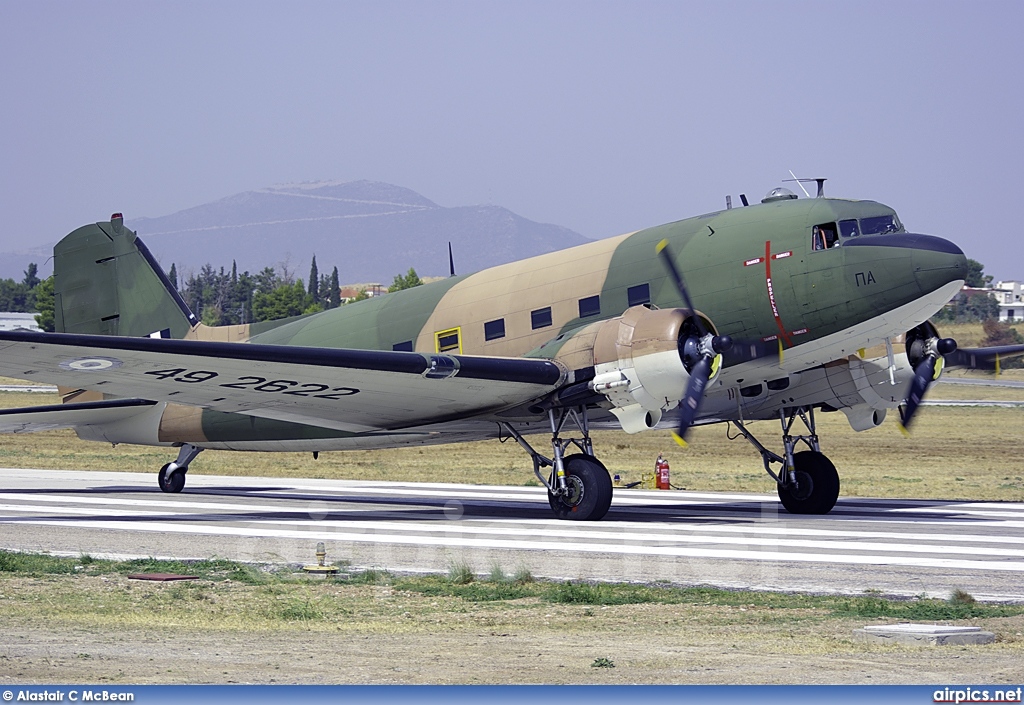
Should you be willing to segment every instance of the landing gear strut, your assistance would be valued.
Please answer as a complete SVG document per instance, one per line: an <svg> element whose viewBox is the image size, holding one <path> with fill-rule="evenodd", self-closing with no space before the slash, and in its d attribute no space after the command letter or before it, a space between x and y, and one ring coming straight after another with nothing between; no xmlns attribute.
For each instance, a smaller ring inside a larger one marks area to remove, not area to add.
<svg viewBox="0 0 1024 705"><path fill-rule="evenodd" d="M753 445L761 454L765 470L777 483L779 498L784 507L792 514L826 514L835 506L840 488L840 481L835 466L821 451L816 431L813 407L799 407L779 411L783 433L784 457L769 450L754 437L741 421L733 422L743 437ZM809 432L804 435L792 435L791 430L798 417ZM800 442L808 446L809 450L794 452ZM782 465L777 475L771 468L772 462Z"/></svg>
<svg viewBox="0 0 1024 705"><path fill-rule="evenodd" d="M160 470L158 476L158 483L161 490L170 493L179 493L184 488L188 466L203 449L190 444L185 444L180 447L178 456L176 460L163 466Z"/></svg>
<svg viewBox="0 0 1024 705"><path fill-rule="evenodd" d="M535 451L522 435L509 424L504 422L499 425L530 454L534 465L534 473L547 489L550 505L557 518L581 521L595 521L604 517L610 506L613 494L611 479L607 470L593 454L586 407L582 406L573 408L551 409L547 412L551 428L553 459L549 459ZM582 438L562 438L561 434L567 422L571 422L580 432ZM582 452L566 456L565 452L573 445ZM546 477L540 470L545 467L551 467L550 473Z"/></svg>

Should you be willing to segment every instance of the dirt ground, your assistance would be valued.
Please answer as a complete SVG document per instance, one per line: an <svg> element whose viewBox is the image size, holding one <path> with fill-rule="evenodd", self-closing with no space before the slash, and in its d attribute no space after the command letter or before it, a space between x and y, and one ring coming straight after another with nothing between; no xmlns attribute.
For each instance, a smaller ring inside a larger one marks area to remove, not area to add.
<svg viewBox="0 0 1024 705"><path fill-rule="evenodd" d="M3 582L3 636L0 640L0 683L88 682L92 683L519 684L593 683L598 684L780 684L1021 682L1024 678L1024 615L973 621L997 634L997 642L986 646L920 647L860 644L852 641L852 631L873 620L830 617L823 610L686 604L579 605L551 604L532 598L482 603L402 592L383 585L331 587L339 613L308 621L274 624L258 606L245 604L258 588L187 588L134 583L120 577L107 580L91 607L79 604L71 615L58 602L64 588L52 590L43 581L19 578ZM115 598L127 590L138 605L167 595L187 610L162 611L151 606L128 611ZM229 627L236 606L245 606L254 621ZM88 594L92 587L79 581L74 589Z"/></svg>
<svg viewBox="0 0 1024 705"><path fill-rule="evenodd" d="M661 629L620 631L600 626L581 631L524 627L511 631L497 630L485 621L437 633L367 634L305 632L262 635L257 638L246 632L211 632L162 629L100 630L83 628L55 629L29 624L7 624L0 652L0 683L44 683L67 682L161 684L197 683L408 684L555 684L568 683L649 684L809 684L1015 683L1024 680L1022 652L995 645L968 647L862 647L849 641L850 631L861 624L845 623L842 630L819 637L831 647L824 653L805 653L798 645L804 642L800 635L758 634L756 630L725 635L694 625L689 628L666 618ZM591 666L598 658L610 658L614 668Z"/></svg>

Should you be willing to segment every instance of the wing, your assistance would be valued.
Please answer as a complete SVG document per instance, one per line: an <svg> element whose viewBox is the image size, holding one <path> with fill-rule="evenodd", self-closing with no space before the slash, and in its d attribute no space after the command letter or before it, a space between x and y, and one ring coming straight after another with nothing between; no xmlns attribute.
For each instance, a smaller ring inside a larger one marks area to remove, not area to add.
<svg viewBox="0 0 1024 705"><path fill-rule="evenodd" d="M997 346L977 348L959 348L952 353L944 356L946 365L952 367L965 367L969 369L995 369L1001 359L1024 356L1024 345L1007 345L1005 346Z"/></svg>
<svg viewBox="0 0 1024 705"><path fill-rule="evenodd" d="M0 374L100 392L113 396L175 403L289 421L354 432L396 428L466 418L517 406L542 397L570 381L572 376L559 364L546 360L263 345L52 333L0 332Z"/></svg>

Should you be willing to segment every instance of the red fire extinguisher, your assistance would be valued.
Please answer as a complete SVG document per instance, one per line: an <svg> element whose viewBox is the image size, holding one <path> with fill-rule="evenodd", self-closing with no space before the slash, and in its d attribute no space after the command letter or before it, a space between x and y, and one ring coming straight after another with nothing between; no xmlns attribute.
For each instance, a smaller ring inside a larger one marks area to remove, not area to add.
<svg viewBox="0 0 1024 705"><path fill-rule="evenodd" d="M671 488L670 481L670 471L669 464L660 453L657 459L655 468L656 480L656 488L660 490L667 490Z"/></svg>

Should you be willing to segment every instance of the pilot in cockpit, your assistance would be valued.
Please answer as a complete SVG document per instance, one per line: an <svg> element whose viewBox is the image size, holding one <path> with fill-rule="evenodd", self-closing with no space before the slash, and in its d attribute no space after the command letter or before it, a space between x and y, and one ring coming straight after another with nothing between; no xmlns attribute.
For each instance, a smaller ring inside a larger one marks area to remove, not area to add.
<svg viewBox="0 0 1024 705"><path fill-rule="evenodd" d="M814 225L812 232L812 250L819 250L830 249L839 245L839 237L834 224L826 224L824 225Z"/></svg>
<svg viewBox="0 0 1024 705"><path fill-rule="evenodd" d="M819 226L815 225L812 231L812 249L816 251L825 249L825 245L822 230Z"/></svg>

